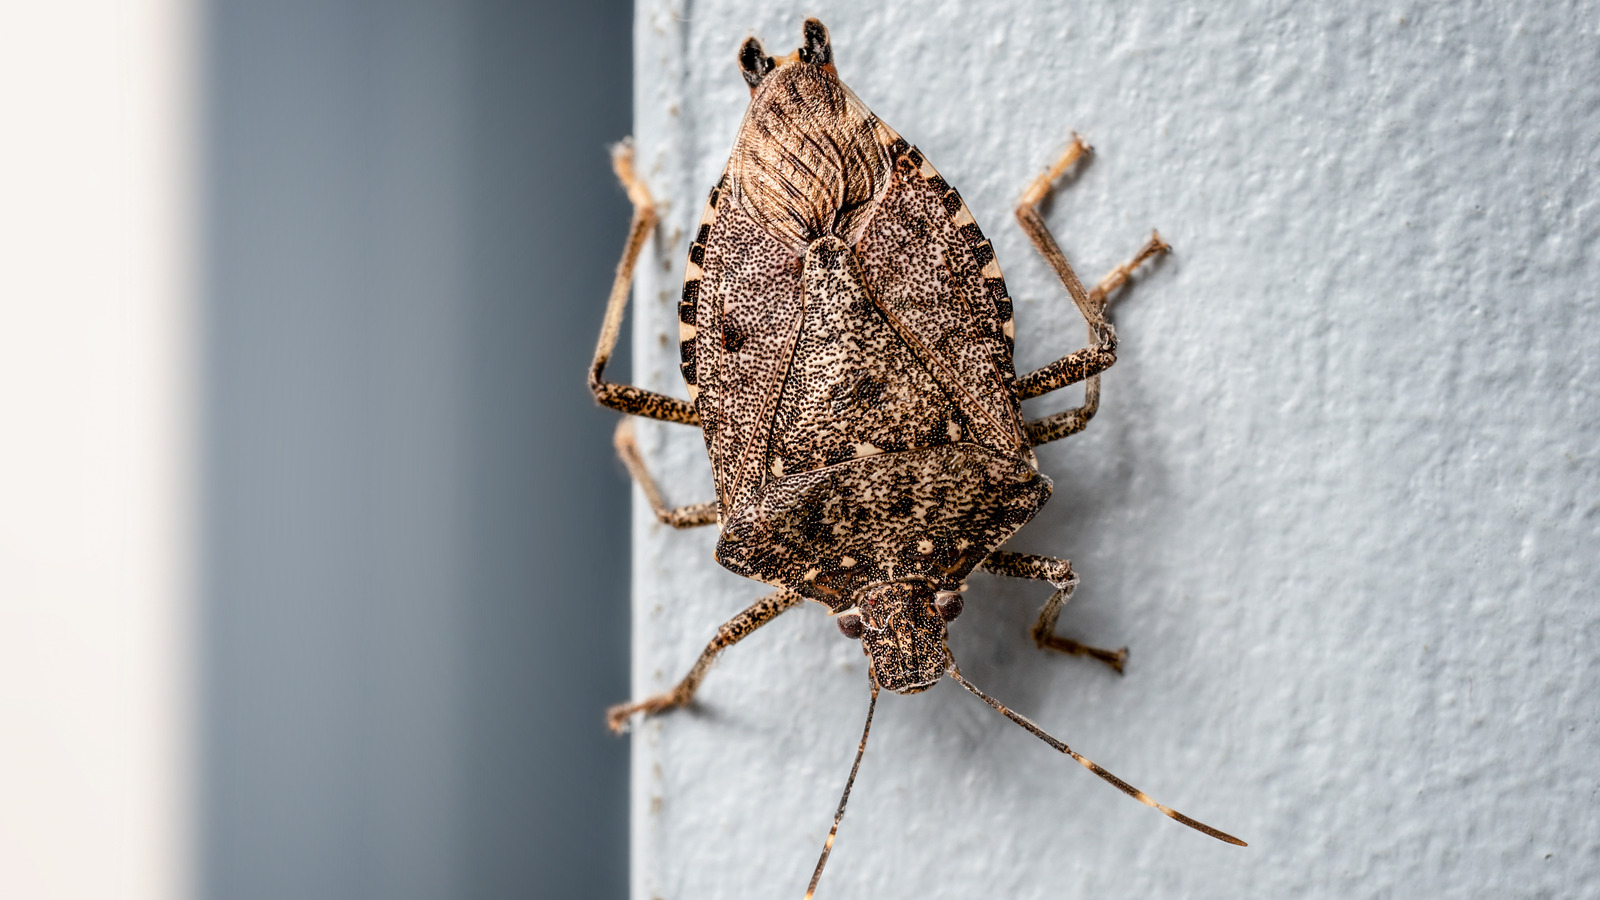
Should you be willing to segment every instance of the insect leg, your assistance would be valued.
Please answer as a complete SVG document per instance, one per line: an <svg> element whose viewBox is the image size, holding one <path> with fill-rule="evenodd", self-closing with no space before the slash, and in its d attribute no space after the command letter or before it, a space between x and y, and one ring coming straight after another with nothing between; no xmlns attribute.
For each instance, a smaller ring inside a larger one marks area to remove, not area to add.
<svg viewBox="0 0 1600 900"><path fill-rule="evenodd" d="M1132 272L1145 262L1159 254L1170 252L1171 247L1163 241L1158 232L1152 230L1151 236L1140 250L1127 262L1116 267L1104 277L1090 293L1091 301L1099 305L1103 310L1107 305L1107 297L1126 283Z"/></svg>
<svg viewBox="0 0 1600 900"><path fill-rule="evenodd" d="M619 733L626 730L631 716L640 712L649 715L685 705L690 702L710 667L722 650L733 645L785 611L799 604L804 598L790 591L780 591L761 598L719 628L715 637L710 641L688 673L669 691L636 702L617 705L608 710L607 721L611 730Z"/></svg>
<svg viewBox="0 0 1600 900"><path fill-rule="evenodd" d="M1115 362L1115 342L1114 334L1109 345L1102 344L1076 351L1019 379L1018 392L1021 399L1030 399L1082 381L1103 371ZM1154 231L1146 244L1127 262L1113 269L1089 293L1092 302L1103 311L1107 305L1106 297L1125 284L1133 271L1145 261L1171 249Z"/></svg>
<svg viewBox="0 0 1600 900"><path fill-rule="evenodd" d="M645 495L659 521L678 529L692 528L716 523L719 515L719 504L714 501L676 507L668 507L639 453L634 435L632 419L624 418L619 421L614 434L614 444L620 458Z"/></svg>
<svg viewBox="0 0 1600 900"><path fill-rule="evenodd" d="M603 379L603 371L614 349L631 290L635 265L646 240L658 221L653 201L645 184L633 171L633 154L631 141L623 141L613 151L613 168L628 192L634 211L627 242L617 269L588 379L590 387L598 403L624 413L689 425L699 425L699 417L694 407L688 402L632 386L608 382Z"/></svg>
<svg viewBox="0 0 1600 900"><path fill-rule="evenodd" d="M1030 444L1036 446L1080 432L1097 411L1100 392L1099 374L1115 362L1116 334L1104 316L1108 295L1125 282L1132 270L1147 259L1170 248L1155 234L1130 262L1116 268L1091 291L1086 291L1039 213L1039 205L1052 193L1056 179L1091 149L1080 137L1074 134L1073 141L1051 167L1035 179L1024 192L1015 212L1019 223L1039 253L1050 263L1087 322L1090 345L1018 380L1018 396L1024 400L1085 380L1085 404L1025 424Z"/></svg>
<svg viewBox="0 0 1600 900"><path fill-rule="evenodd" d="M1089 324L1091 340L1097 342L1097 326L1104 326L1103 305L1095 303L1068 262L1043 219L1038 207L1053 191L1054 181L1081 157L1091 152L1091 148L1075 133L1072 142L1051 167L1032 181L1021 197L1015 211L1018 222L1037 250L1052 267Z"/></svg>
<svg viewBox="0 0 1600 900"><path fill-rule="evenodd" d="M1090 646L1057 635L1055 631L1059 615L1080 581L1068 560L995 550L982 565L983 569L996 575L1045 581L1057 588L1046 602L1032 630L1033 639L1041 649L1052 649L1072 655L1087 656L1102 661L1121 674L1128 651L1127 647L1111 650Z"/></svg>

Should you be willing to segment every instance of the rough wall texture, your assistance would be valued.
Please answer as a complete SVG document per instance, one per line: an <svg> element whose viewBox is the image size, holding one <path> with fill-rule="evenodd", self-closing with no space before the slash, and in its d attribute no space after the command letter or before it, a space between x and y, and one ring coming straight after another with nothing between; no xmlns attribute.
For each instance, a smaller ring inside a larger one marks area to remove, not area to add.
<svg viewBox="0 0 1600 900"><path fill-rule="evenodd" d="M1010 219L1014 197L1076 128L1098 148L1047 214L1069 257L1090 280L1124 258L1156 225L1177 250L1115 301L1122 351L1089 431L1041 451L1056 497L1010 547L1070 557L1085 579L1061 629L1084 640L1133 648L1127 675L1035 650L1025 633L1046 589L977 575L951 644L969 677L1159 799L1250 840L1250 849L1228 848L1139 807L948 684L909 699L886 695L820 897L1301 896L1576 896L1600 882L1600 621L1594 612L1600 521L1600 208L1594 173L1600 130L1596 3L1237 4L1225 13L1158 4L815 2L803 5L643 0L637 16L636 123L642 166L666 213L636 290L635 347L639 383L680 396L674 309L689 234L747 102L733 52L748 33L788 53L807 13L830 25L840 75L958 187L994 242L1017 304L1019 370L1083 344L1083 322ZM633 895L637 900L800 895L854 753L867 695L864 658L812 605L783 617L725 655L694 708L641 726L634 739ZM715 534L659 528L636 499L634 689L642 695L678 678L719 623L764 591L711 561ZM691 429L647 426L640 438L673 503L711 497L704 448ZM1058 397L1028 404L1033 415L1069 405Z"/></svg>

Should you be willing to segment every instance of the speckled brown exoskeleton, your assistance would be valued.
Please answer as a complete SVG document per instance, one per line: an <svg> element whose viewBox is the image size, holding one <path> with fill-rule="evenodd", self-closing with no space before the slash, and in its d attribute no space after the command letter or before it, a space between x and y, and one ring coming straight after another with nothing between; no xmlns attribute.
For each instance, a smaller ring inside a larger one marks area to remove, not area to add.
<svg viewBox="0 0 1600 900"><path fill-rule="evenodd" d="M609 724L620 732L634 714L655 714L688 703L717 654L805 599L825 606L846 638L859 640L869 661L872 698L856 757L807 897L820 879L864 751L879 688L910 695L949 676L990 706L1131 796L1184 824L1231 844L1244 842L1153 801L965 680L946 645L947 626L963 609L965 578L976 569L1053 585L1032 632L1039 647L1092 657L1121 671L1127 651L1094 648L1055 634L1057 620L1077 581L1069 561L997 549L1040 510L1052 492L1031 448L1082 431L1099 407L1100 374L1115 362L1118 341L1105 313L1108 298L1141 263L1170 249L1157 234L1091 291L1080 283L1037 210L1058 177L1089 149L1079 138L1023 192L1015 216L1087 321L1089 345L1020 378L1013 368L1014 308L993 251L965 203L923 155L878 118L838 79L826 28L808 19L801 47L787 57L770 57L754 37L742 44L737 61L752 96L724 173L710 194L689 254L678 313L682 368L691 402L604 380L604 369L617 339L638 254L657 221L650 194L632 168L631 146L619 145L613 161L636 209L588 380L599 403L625 413L702 428L718 494L715 501L669 508L636 450L628 418L617 429L617 450L661 521L677 528L719 525L716 560L726 568L778 588L723 625L685 677L671 691L609 710ZM1021 402L1082 381L1084 405L1031 422L1022 417Z"/></svg>

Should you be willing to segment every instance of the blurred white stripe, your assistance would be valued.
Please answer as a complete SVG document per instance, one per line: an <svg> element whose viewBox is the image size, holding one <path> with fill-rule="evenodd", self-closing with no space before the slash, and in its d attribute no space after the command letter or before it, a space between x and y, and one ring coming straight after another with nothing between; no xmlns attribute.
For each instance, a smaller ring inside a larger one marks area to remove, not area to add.
<svg viewBox="0 0 1600 900"><path fill-rule="evenodd" d="M98 2L6 3L0 27L0 898L174 898L190 894L190 699L194 474L194 243L196 163L196 6L186 0L102 0Z"/></svg>

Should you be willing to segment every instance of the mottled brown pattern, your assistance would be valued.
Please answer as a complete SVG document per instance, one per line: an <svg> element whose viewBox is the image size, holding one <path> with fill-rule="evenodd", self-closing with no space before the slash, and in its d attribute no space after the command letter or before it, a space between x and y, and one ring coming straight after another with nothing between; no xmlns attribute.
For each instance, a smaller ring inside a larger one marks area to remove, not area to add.
<svg viewBox="0 0 1600 900"><path fill-rule="evenodd" d="M804 318L776 413L769 446L768 471L774 474L796 474L865 455L947 444L963 436L958 422L965 418L890 325L866 289L860 261L842 241L831 236L816 241L806 254L803 279L805 298Z"/></svg>
<svg viewBox="0 0 1600 900"><path fill-rule="evenodd" d="M725 179L714 189L691 249L680 308L682 368L701 420L723 508L745 502L765 480L864 455L970 440L1002 452L1027 447L1012 367L1011 303L992 250L965 205L926 159L862 106L830 70L782 64L759 84ZM765 178L780 170L756 165L753 149L809 122L814 132L789 153L769 148L761 152L790 160L781 194L823 199L837 207L832 214L807 207L790 211L826 226L813 240L797 241L794 227L747 187L758 168ZM837 274L818 268L810 249L842 240L835 232L860 235ZM845 116L849 142L830 132L846 127L817 111ZM806 311L809 303L828 304L828 314ZM827 191L806 180L833 178ZM866 301L875 308L851 312L851 304ZM874 154L854 145L857 139L872 142ZM782 108L756 114L761 103Z"/></svg>
<svg viewBox="0 0 1600 900"><path fill-rule="evenodd" d="M597 401L602 405L619 412L678 424L695 425L700 424L695 408L681 400L629 385L621 385L604 381L601 366L591 368L590 388Z"/></svg>
<svg viewBox="0 0 1600 900"><path fill-rule="evenodd" d="M971 443L859 459L818 470L771 480L751 502L725 515L716 557L729 570L770 584L786 586L839 612L854 606L856 593L876 583L921 578L941 589L957 589L966 575L1037 512L1050 495L1051 482L1018 457L999 454Z"/></svg>
<svg viewBox="0 0 1600 900"><path fill-rule="evenodd" d="M958 225L955 218L966 208L956 203L953 215L943 201L949 189L914 148L908 148L898 160L891 185L857 248L874 296L912 340L940 383L972 418L973 439L996 450L1013 450L1025 446L1020 409L1012 388L1011 342L1005 334L996 303L1003 303L1009 321L1010 304L991 251L986 255L993 278L986 280L976 247L989 248L974 222Z"/></svg>
<svg viewBox="0 0 1600 900"><path fill-rule="evenodd" d="M721 202L704 253L704 273L700 282L693 360L699 389L696 405L702 416L719 499L726 510L746 500L765 480L766 443L772 427L772 411L785 378L804 307L800 276L801 262L789 249L759 227L726 196Z"/></svg>
<svg viewBox="0 0 1600 900"><path fill-rule="evenodd" d="M1143 260L1168 249L1158 236L1090 293L1079 282L1036 209L1059 174L1089 150L1079 138L1024 193L1017 218L1086 317L1092 344L1018 380L1013 365L1013 307L993 249L961 197L917 149L875 116L838 80L824 28L810 21L805 48L788 57L772 58L751 38L739 55L753 97L727 168L709 197L690 248L679 307L681 367L706 441L718 492L718 502L674 509L647 489L657 516L670 525L694 526L721 512L724 531L717 557L726 567L826 603L837 612L855 609L889 583L948 591L1034 514L1050 493L1029 446L1080 431L1098 407L1099 373L1115 361L1116 337L1103 315L1106 299ZM1087 383L1085 405L1024 424L1020 401L1078 381ZM864 646L902 628L918 630L913 618L872 618L865 616ZM885 656L875 670L880 684L920 685ZM635 477L645 486L649 474L634 460ZM1058 611L1064 595L1046 605Z"/></svg>
<svg viewBox="0 0 1600 900"><path fill-rule="evenodd" d="M1026 444L1012 363L1011 304L991 246L958 195L923 156L867 110L838 80L831 66L782 60L745 69L753 81L752 101L724 178L713 191L690 249L680 311L681 365L704 429L725 522L717 559L734 571L798 591L839 611L856 607L888 583L917 583L917 595L959 587L960 579L1036 512L1050 493ZM929 639L916 617L866 617L864 647ZM921 689L929 657L912 654L902 672L888 655L875 668L880 683L898 690ZM752 60L768 58L746 45Z"/></svg>
<svg viewBox="0 0 1600 900"><path fill-rule="evenodd" d="M678 305L680 361L680 369L689 391L691 402L697 402L701 389L698 376L696 338L699 301L706 247L720 205L726 194L727 177L725 173L708 195L691 249ZM708 439L715 430L715 421L709 424L702 418L701 425Z"/></svg>
<svg viewBox="0 0 1600 900"><path fill-rule="evenodd" d="M1070 562L1066 560L997 550L983 562L982 569L998 576L1039 580L1061 587L1073 582L1076 577Z"/></svg>
<svg viewBox="0 0 1600 900"><path fill-rule="evenodd" d="M942 680L949 662L949 654L945 646L948 634L946 624L933 607L934 589L927 581L901 581L877 585L864 592L859 609L867 624L862 637L863 647L872 662L872 670L883 688L903 694L920 692Z"/></svg>

